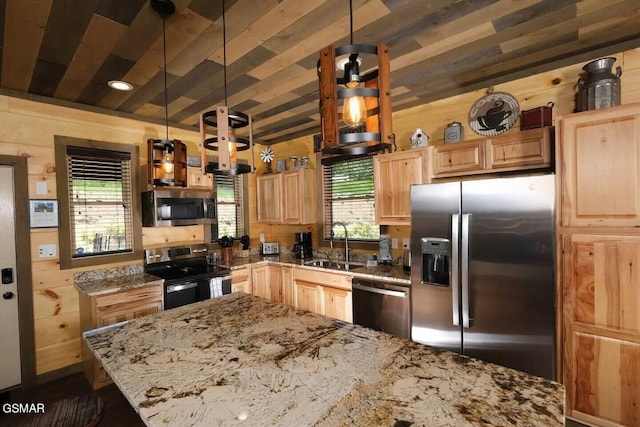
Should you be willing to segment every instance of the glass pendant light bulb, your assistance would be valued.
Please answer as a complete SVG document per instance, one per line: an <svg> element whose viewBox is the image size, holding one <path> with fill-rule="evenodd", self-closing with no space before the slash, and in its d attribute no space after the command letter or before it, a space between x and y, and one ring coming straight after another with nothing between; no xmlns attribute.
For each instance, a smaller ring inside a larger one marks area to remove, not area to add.
<svg viewBox="0 0 640 427"><path fill-rule="evenodd" d="M171 152L168 151L170 150L165 150L163 154L163 168L165 173L168 174L172 174L174 171L173 156Z"/></svg>
<svg viewBox="0 0 640 427"><path fill-rule="evenodd" d="M231 138L235 138L237 136L234 127L233 129L230 124L229 129L229 140L228 144L229 158L231 163L237 163L237 150L236 143L231 141Z"/></svg>
<svg viewBox="0 0 640 427"><path fill-rule="evenodd" d="M344 100L342 111L342 119L346 125L354 127L361 125L366 121L367 113L364 97L360 96L353 96L345 99ZM358 87L358 82L350 82L345 85L349 88L353 88Z"/></svg>

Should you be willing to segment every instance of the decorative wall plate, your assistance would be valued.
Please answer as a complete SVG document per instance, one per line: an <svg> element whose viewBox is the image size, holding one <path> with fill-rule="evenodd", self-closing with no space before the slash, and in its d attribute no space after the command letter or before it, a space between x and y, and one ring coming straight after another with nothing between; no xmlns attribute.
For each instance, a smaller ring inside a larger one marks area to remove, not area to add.
<svg viewBox="0 0 640 427"><path fill-rule="evenodd" d="M494 92L484 96L474 103L469 112L469 125L473 131L483 136L494 136L502 133L506 131L514 125L518 118L520 109L518 101L510 94L503 92Z"/></svg>

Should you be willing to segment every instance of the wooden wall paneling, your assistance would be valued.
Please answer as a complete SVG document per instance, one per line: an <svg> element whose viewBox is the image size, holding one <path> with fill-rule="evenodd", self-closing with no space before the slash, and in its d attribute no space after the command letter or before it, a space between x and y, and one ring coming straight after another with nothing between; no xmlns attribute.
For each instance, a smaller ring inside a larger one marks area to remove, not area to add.
<svg viewBox="0 0 640 427"><path fill-rule="evenodd" d="M69 285L52 289L45 289L33 292L34 296L34 319L40 319L57 315L61 313L79 312L79 303L78 292L73 285Z"/></svg>
<svg viewBox="0 0 640 427"><path fill-rule="evenodd" d="M75 339L62 342L48 346L36 349L36 371L38 375L75 364L81 362L81 338L75 338Z"/></svg>
<svg viewBox="0 0 640 427"><path fill-rule="evenodd" d="M53 0L45 0L38 2L38 6L34 7L32 3L16 0L9 0L6 5L5 16L11 16L15 18L5 21L2 68L2 86L26 92L29 87L40 49L51 7Z"/></svg>
<svg viewBox="0 0 640 427"><path fill-rule="evenodd" d="M36 348L41 348L67 341L77 339L80 335L80 313L75 312L62 313L51 317L35 319L35 342Z"/></svg>
<svg viewBox="0 0 640 427"><path fill-rule="evenodd" d="M47 261L55 261L59 260L58 235L58 231L56 227L51 229L32 229L30 234L31 242L31 259L32 263ZM51 258L41 258L39 254L39 246L44 244L54 244L56 248L56 256Z"/></svg>
<svg viewBox="0 0 640 427"><path fill-rule="evenodd" d="M60 270L58 261L49 259L32 263L32 277L33 291L46 291L47 289L51 289L65 287L73 285L73 270Z"/></svg>

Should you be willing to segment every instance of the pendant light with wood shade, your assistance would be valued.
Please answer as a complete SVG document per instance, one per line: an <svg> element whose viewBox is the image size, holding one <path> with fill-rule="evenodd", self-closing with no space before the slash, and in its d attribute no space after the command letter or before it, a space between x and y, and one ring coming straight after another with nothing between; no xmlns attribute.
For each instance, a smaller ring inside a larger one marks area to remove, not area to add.
<svg viewBox="0 0 640 427"><path fill-rule="evenodd" d="M383 42L376 45L353 44L353 6L350 0L350 44L335 48L330 45L321 50L318 65L319 88L323 154L329 157L322 160L323 165L351 157L371 154L390 149L395 143L395 136L392 131L390 69L389 49ZM374 62L377 67L365 73L360 72L362 66ZM342 100L342 114L338 114L338 100ZM337 71L343 72L343 77L337 77ZM345 125L343 129L339 129L339 121Z"/></svg>
<svg viewBox="0 0 640 427"><path fill-rule="evenodd" d="M179 140L173 140L169 139L168 111L166 57L166 17L175 13L175 6L171 0L151 0L151 5L153 9L161 15L163 24L163 63L164 85L165 107L165 139L148 139L147 143L148 147L148 182L153 185L158 186L181 186L185 187L187 184L187 173L186 162L187 154L186 145Z"/></svg>
<svg viewBox="0 0 640 427"><path fill-rule="evenodd" d="M225 0L222 0L223 52L224 100L224 105L216 107L212 110L202 114L200 118L200 128L203 141L201 148L202 164L203 173L211 173L215 175L234 175L254 172L252 125L251 115L234 110L228 109L227 86L226 40ZM250 164L238 163L237 151L250 150L249 157ZM207 162L207 150L218 151L218 162ZM248 137L240 137L236 135L236 130L248 128ZM215 136L207 138L207 126L211 126L216 129Z"/></svg>

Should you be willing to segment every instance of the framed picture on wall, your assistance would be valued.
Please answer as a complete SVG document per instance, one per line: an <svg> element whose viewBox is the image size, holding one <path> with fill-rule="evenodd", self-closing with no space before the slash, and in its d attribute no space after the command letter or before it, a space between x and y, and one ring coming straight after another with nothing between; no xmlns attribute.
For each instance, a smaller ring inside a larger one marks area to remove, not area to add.
<svg viewBox="0 0 640 427"><path fill-rule="evenodd" d="M31 228L59 227L58 218L58 201L49 199L31 199L29 202L30 224Z"/></svg>

